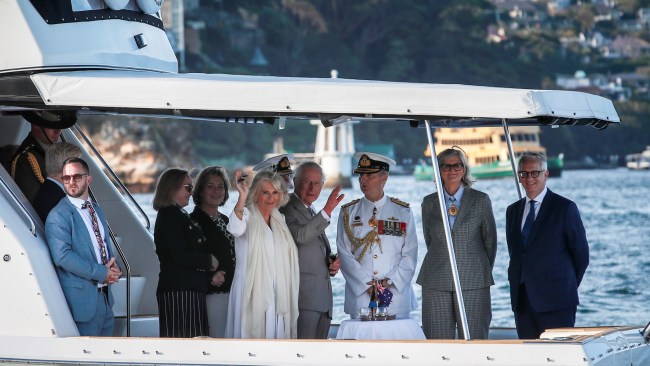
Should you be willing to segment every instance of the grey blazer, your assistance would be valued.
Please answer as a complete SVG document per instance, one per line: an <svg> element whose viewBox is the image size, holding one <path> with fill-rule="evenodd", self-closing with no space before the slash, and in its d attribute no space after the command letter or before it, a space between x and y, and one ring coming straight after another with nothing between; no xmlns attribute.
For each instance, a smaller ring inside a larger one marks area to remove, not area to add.
<svg viewBox="0 0 650 366"><path fill-rule="evenodd" d="M451 233L462 290L470 290L488 287L494 284L492 272L497 250L496 224L490 200L488 194L466 187L461 200L460 211L455 221ZM423 287L440 291L453 291L453 280L439 204L438 192L425 196L422 205L422 219L425 242L428 250L423 262L416 282Z"/></svg>
<svg viewBox="0 0 650 366"><path fill-rule="evenodd" d="M289 202L279 210L284 214L287 225L293 237L298 249L300 274L299 309L323 312L327 312L331 318L333 302L331 282L329 272L329 261L330 245L324 231L330 223L319 213L312 217L307 208L295 194L291 194Z"/></svg>

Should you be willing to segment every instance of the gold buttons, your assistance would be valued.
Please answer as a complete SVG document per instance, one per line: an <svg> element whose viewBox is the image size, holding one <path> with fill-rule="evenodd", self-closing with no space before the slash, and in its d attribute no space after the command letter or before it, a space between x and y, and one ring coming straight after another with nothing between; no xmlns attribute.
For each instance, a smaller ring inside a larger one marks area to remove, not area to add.
<svg viewBox="0 0 650 366"><path fill-rule="evenodd" d="M373 257L375 259L379 258L377 257L379 256L375 254Z"/></svg>
<svg viewBox="0 0 650 366"><path fill-rule="evenodd" d="M373 274L376 275L378 274L378 271L374 271Z"/></svg>

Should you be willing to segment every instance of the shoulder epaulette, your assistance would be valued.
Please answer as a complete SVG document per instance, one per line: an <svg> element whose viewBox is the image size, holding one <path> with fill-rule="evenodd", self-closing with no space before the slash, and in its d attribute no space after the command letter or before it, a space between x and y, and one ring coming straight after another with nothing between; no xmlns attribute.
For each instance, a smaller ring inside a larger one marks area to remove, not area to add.
<svg viewBox="0 0 650 366"><path fill-rule="evenodd" d="M341 207L343 209L353 205L361 201L359 200L361 199L356 199L352 201L345 204Z"/></svg>
<svg viewBox="0 0 650 366"><path fill-rule="evenodd" d="M25 148L19 152L19 155L23 155L27 153L31 150L35 148L35 146L34 144L30 144L26 146L25 147Z"/></svg>
<svg viewBox="0 0 650 366"><path fill-rule="evenodd" d="M393 197L390 198L391 202L392 202L398 205L402 206L406 208L409 208L410 206L410 204L406 202L405 202Z"/></svg>
<svg viewBox="0 0 650 366"><path fill-rule="evenodd" d="M37 159L34 154L30 150L35 148L35 144L30 144L23 149L20 153L15 156L11 163L10 172L13 179L16 179L16 174L17 164L20 157L26 156L28 162L38 181L42 184L46 178L42 176L40 165Z"/></svg>

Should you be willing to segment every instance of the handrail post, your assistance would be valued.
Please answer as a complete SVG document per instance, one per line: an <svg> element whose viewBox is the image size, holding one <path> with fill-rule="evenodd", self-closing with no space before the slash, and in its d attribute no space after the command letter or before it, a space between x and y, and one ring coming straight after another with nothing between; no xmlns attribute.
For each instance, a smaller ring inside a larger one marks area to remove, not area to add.
<svg viewBox="0 0 650 366"><path fill-rule="evenodd" d="M35 237L37 236L36 225L34 219L28 211L24 204L20 200L5 181L0 176L0 180L5 188L5 191L9 193L13 199L15 203L19 206L21 211L28 220L30 225L30 231Z"/></svg>
<svg viewBox="0 0 650 366"><path fill-rule="evenodd" d="M127 316L126 314L127 321L126 326L127 324L127 337L130 337L131 333L131 303L130 299L131 295L131 269L125 254L122 249L120 245L117 241L113 231L109 224L107 222L110 237L125 267L126 277L126 308ZM89 193L93 201L97 202L93 193L89 187Z"/></svg>
<svg viewBox="0 0 650 366"><path fill-rule="evenodd" d="M458 304L462 329L466 340L471 340L462 292L453 243L449 221L445 205L443 189L436 153L429 120L425 120L425 124L427 133L427 137L431 153L431 162L434 174L435 182L438 188L439 206L443 223L451 268L453 277L454 287Z"/></svg>
<svg viewBox="0 0 650 366"><path fill-rule="evenodd" d="M519 199L521 199L523 196L522 190L518 180L518 172L515 153L513 147L510 134L508 125L507 124L507 120L503 117L502 121L505 137L506 142L508 147L509 153L512 169L514 173L515 184Z"/></svg>
<svg viewBox="0 0 650 366"><path fill-rule="evenodd" d="M149 231L151 227L150 221L147 215L134 198L119 178L110 167L99 153L98 151L78 125L75 125L72 127L76 130L93 152L113 179L115 183L119 185L120 189L126 194L137 209L146 222L146 227Z"/></svg>

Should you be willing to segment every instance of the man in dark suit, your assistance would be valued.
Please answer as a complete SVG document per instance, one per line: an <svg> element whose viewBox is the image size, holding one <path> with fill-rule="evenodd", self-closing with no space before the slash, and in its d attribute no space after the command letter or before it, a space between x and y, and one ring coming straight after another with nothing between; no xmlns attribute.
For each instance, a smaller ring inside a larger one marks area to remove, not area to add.
<svg viewBox="0 0 650 366"><path fill-rule="evenodd" d="M73 157L81 157L81 150L78 146L65 142L61 142L50 145L46 150L45 159L45 165L47 177L37 192L32 205L44 224L47 216L53 207L55 207L66 194L65 193L63 182L61 180L61 173L63 162L67 159Z"/></svg>
<svg viewBox="0 0 650 366"><path fill-rule="evenodd" d="M285 215L286 223L293 237L298 249L300 275L298 331L298 339L327 339L332 317L333 298L330 277L336 275L340 267L340 259L330 260L329 256L331 251L329 242L325 234L325 228L329 225L332 211L336 208L345 195L339 195L342 186L336 187L331 193L324 207L319 213L313 209L313 202L317 200L320 194L325 178L321 167L313 162L305 162L297 168L294 179L295 192L290 196L289 203L279 210Z"/></svg>
<svg viewBox="0 0 650 366"><path fill-rule="evenodd" d="M111 256L109 232L105 217L100 207L88 200L89 194L88 188L91 182L87 163L79 158L70 158L63 163L62 178L67 196L52 209L46 220L45 229L48 244L64 294L80 334L86 336L111 336L113 332L114 318L112 310L113 298L108 286L118 281L121 275L121 271L115 262L115 258Z"/></svg>
<svg viewBox="0 0 650 366"><path fill-rule="evenodd" d="M508 206L506 214L506 233L510 259L508 271L512 305L519 339L537 339L546 329L561 327L574 327L576 308L579 303L578 289L589 262L589 250L584 227L576 203L553 192L545 186L549 174L545 157L538 153L526 152L519 158L518 173L520 181L526 191L526 197Z"/></svg>

